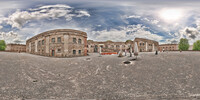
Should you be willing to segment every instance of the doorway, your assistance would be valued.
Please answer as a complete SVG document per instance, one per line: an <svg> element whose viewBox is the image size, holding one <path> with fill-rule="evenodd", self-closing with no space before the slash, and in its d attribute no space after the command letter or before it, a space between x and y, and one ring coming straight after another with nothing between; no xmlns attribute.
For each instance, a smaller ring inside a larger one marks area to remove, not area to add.
<svg viewBox="0 0 200 100"><path fill-rule="evenodd" d="M98 52L98 47L99 46L95 45L94 50L94 52Z"/></svg>
<svg viewBox="0 0 200 100"><path fill-rule="evenodd" d="M52 56L55 56L55 50L52 50Z"/></svg>

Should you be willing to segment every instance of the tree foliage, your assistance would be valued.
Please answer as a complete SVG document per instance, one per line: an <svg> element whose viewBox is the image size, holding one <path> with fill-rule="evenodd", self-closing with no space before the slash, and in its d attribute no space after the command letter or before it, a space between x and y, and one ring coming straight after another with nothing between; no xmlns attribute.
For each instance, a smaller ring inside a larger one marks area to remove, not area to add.
<svg viewBox="0 0 200 100"><path fill-rule="evenodd" d="M126 43L132 42L132 40L126 40Z"/></svg>
<svg viewBox="0 0 200 100"><path fill-rule="evenodd" d="M107 40L106 42L113 42L111 40Z"/></svg>
<svg viewBox="0 0 200 100"><path fill-rule="evenodd" d="M187 39L181 38L179 44L179 50L183 50L184 51L189 49L189 44Z"/></svg>
<svg viewBox="0 0 200 100"><path fill-rule="evenodd" d="M193 43L193 50L200 50L200 40L197 40L197 41Z"/></svg>
<svg viewBox="0 0 200 100"><path fill-rule="evenodd" d="M0 51L4 51L6 47L6 44L4 40L0 40Z"/></svg>

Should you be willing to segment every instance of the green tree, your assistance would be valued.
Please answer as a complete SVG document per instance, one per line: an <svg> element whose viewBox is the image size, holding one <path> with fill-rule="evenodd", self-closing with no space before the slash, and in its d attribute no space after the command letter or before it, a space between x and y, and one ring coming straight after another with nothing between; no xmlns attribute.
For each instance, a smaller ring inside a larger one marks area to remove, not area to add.
<svg viewBox="0 0 200 100"><path fill-rule="evenodd" d="M6 47L6 44L4 40L0 40L0 51L4 51Z"/></svg>
<svg viewBox="0 0 200 100"><path fill-rule="evenodd" d="M126 40L126 43L132 42L132 40Z"/></svg>
<svg viewBox="0 0 200 100"><path fill-rule="evenodd" d="M187 39L181 38L179 44L179 50L183 50L184 51L189 49L189 44Z"/></svg>
<svg viewBox="0 0 200 100"><path fill-rule="evenodd" d="M200 40L197 40L197 41L193 43L193 50L200 50Z"/></svg>
<svg viewBox="0 0 200 100"><path fill-rule="evenodd" d="M106 42L113 42L111 40L107 40Z"/></svg>

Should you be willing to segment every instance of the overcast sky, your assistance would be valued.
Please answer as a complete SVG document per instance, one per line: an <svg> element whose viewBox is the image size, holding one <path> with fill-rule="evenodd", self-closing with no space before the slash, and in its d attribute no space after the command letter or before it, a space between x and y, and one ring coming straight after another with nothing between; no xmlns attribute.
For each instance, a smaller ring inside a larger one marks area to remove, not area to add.
<svg viewBox="0 0 200 100"><path fill-rule="evenodd" d="M25 43L27 39L28 39L42 32L55 29L75 29L87 32L88 36L88 39L99 41L113 40L114 41L125 41L129 39L134 40L135 37L145 38L155 40L161 43L174 43L178 42L182 38L188 38L191 45L195 41L200 39L200 0L0 0L0 40L3 39L8 43Z"/></svg>

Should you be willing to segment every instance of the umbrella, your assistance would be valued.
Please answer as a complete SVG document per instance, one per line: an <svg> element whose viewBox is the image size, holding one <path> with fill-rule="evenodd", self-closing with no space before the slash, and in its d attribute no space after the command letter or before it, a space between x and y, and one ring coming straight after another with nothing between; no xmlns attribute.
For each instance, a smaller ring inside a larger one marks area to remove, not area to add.
<svg viewBox="0 0 200 100"><path fill-rule="evenodd" d="M134 53L138 53L139 50L138 49L137 42L135 42L134 49Z"/></svg>
<svg viewBox="0 0 200 100"><path fill-rule="evenodd" d="M139 49L138 51L137 41L136 43L135 41L134 50L134 57L135 55L137 60L137 58Z"/></svg>

